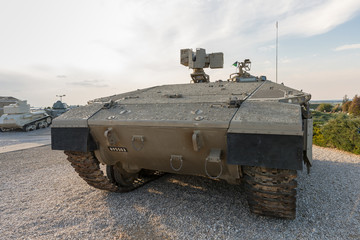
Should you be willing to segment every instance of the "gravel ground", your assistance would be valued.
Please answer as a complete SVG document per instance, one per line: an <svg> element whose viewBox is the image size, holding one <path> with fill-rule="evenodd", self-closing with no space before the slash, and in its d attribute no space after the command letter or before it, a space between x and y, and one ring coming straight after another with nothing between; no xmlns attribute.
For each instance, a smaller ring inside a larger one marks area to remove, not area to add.
<svg viewBox="0 0 360 240"><path fill-rule="evenodd" d="M0 239L210 239L360 239L360 157L336 150L314 147L314 161L311 174L307 176L306 171L299 172L298 183L298 207L296 220L283 220L257 216L250 213L241 187L200 177L182 176L169 174L130 193L119 194L93 189L80 179L66 160L65 155L59 151L51 151L49 146L0 154Z"/></svg>

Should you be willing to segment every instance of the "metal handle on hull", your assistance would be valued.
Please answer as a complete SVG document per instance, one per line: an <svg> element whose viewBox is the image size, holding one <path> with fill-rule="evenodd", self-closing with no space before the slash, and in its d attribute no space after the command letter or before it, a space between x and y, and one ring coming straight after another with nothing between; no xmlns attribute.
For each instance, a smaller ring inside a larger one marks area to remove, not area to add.
<svg viewBox="0 0 360 240"><path fill-rule="evenodd" d="M221 149L211 149L209 156L206 158L205 163L205 172L208 177L212 179L217 179L222 175L223 169L222 163L221 160ZM216 176L211 176L208 172L207 168L208 162L217 163L218 163L219 167L220 167L220 171L218 175Z"/></svg>
<svg viewBox="0 0 360 240"><path fill-rule="evenodd" d="M139 135L134 135L132 138L132 148L133 146L134 150L139 151L143 149L144 145L144 141L145 141L143 136ZM136 146L136 142L140 142L139 146Z"/></svg>
<svg viewBox="0 0 360 240"><path fill-rule="evenodd" d="M180 171L183 165L183 160L181 155L171 155L170 160L170 166L173 170L177 172ZM180 161L180 166L177 168L176 169L173 165L173 161L176 160Z"/></svg>
<svg viewBox="0 0 360 240"><path fill-rule="evenodd" d="M200 131L198 130L197 130L193 132L192 139L193 147L194 151L199 151L201 147L200 135Z"/></svg>

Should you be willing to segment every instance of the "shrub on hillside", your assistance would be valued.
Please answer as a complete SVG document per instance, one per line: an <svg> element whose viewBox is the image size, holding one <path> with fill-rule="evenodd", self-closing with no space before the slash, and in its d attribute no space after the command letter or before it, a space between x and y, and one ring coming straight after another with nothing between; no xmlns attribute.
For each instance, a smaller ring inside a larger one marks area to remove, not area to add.
<svg viewBox="0 0 360 240"><path fill-rule="evenodd" d="M355 116L360 116L360 96L359 98L356 94L352 101L350 106L349 107L348 112L354 115Z"/></svg>
<svg viewBox="0 0 360 240"><path fill-rule="evenodd" d="M342 110L341 105L340 104L336 104L332 109L331 112L338 112Z"/></svg>
<svg viewBox="0 0 360 240"><path fill-rule="evenodd" d="M323 143L321 139L320 144L325 144L326 146L335 147L339 149L355 153L360 155L360 136L359 132L360 124L360 118L350 118L343 115L339 115L336 119L331 120L320 129L320 132L323 136Z"/></svg>
<svg viewBox="0 0 360 240"><path fill-rule="evenodd" d="M314 122L313 127L313 144L324 147L326 147L326 142L322 133L321 132L321 123L317 122Z"/></svg>
<svg viewBox="0 0 360 240"><path fill-rule="evenodd" d="M348 112L350 106L352 102L353 101L346 101L348 102L343 103L342 107L342 111L344 112Z"/></svg>
<svg viewBox="0 0 360 240"><path fill-rule="evenodd" d="M331 112L331 111L333 107L333 105L327 103L323 103L319 105L316 109L317 111L324 112Z"/></svg>

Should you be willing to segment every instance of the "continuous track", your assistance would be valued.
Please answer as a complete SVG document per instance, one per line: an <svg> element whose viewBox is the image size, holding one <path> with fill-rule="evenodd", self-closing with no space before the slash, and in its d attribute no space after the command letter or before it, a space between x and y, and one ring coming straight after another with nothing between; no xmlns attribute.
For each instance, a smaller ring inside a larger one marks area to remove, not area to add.
<svg viewBox="0 0 360 240"><path fill-rule="evenodd" d="M297 174L296 170L287 170L245 166L243 169L246 195L251 212L261 215L291 219L296 218L296 190L297 184L296 180ZM70 151L65 151L71 164L82 179L86 181L89 185L99 189L114 192L129 192L145 184L162 176L163 174L159 172L154 172L150 174L147 172L139 172L139 177L135 179L131 185L126 187L115 183L106 176L100 168L99 163L93 152L86 153Z"/></svg>
<svg viewBox="0 0 360 240"><path fill-rule="evenodd" d="M147 173L145 174L140 173L138 178L134 180L132 185L126 187L120 186L116 184L109 180L109 178L105 176L102 170L100 169L99 162L96 158L93 152L84 153L80 152L69 151L65 151L65 154L69 157L67 158L71 163L71 164L82 179L86 181L89 185L99 189L114 192L128 192L133 190L144 185L145 184L162 176L163 174L159 172L155 172L152 174Z"/></svg>
<svg viewBox="0 0 360 240"><path fill-rule="evenodd" d="M251 212L261 215L283 218L292 219L296 218L296 190L297 184L296 180L297 174L297 170L270 169L270 168L255 167L243 166L245 189L248 202Z"/></svg>

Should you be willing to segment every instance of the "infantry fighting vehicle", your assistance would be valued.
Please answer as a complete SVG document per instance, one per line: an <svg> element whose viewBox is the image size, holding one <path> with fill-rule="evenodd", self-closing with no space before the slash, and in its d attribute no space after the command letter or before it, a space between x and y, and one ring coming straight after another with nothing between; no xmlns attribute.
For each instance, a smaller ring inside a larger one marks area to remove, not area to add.
<svg viewBox="0 0 360 240"><path fill-rule="evenodd" d="M4 106L4 114L0 118L0 130L3 131L14 129L22 129L25 131L29 131L47 127L52 123L52 119L46 112L42 110L38 111L31 111L30 106L25 99L25 101L18 101L17 103L11 104L7 106Z"/></svg>
<svg viewBox="0 0 360 240"><path fill-rule="evenodd" d="M57 150L65 150L69 161L82 178L90 185L97 188L115 192L125 192L130 191L160 176L159 172L198 175L202 175L214 179L222 179L234 184L243 182L250 210L256 214L294 219L296 215L296 185L297 170L302 170L304 164L310 167L312 158L312 121L309 111L309 94L266 80L265 76L257 77L249 75L250 59L237 64L238 71L230 76L227 81L210 82L209 77L202 68L223 68L223 53L206 54L205 49L182 49L180 55L182 64L192 69L191 83L159 86L92 100L91 104L71 110L54 120L52 128L52 149ZM106 177L99 167L99 162L106 165Z"/></svg>

